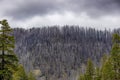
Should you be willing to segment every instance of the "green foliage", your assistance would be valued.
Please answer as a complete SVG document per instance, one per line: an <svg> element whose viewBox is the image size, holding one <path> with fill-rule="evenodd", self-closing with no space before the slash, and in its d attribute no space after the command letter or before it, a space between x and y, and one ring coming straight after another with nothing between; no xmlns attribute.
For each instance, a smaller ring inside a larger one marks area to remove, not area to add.
<svg viewBox="0 0 120 80"><path fill-rule="evenodd" d="M101 80L119 80L120 78L120 36L118 34L114 34L113 37L113 44L110 56L109 57L105 56L103 58L101 70Z"/></svg>
<svg viewBox="0 0 120 80"><path fill-rule="evenodd" d="M31 73L30 73L28 77L27 74L26 74L24 69L22 65L18 65L18 59L14 52L14 46L15 48L14 44L15 44L14 36L11 35L13 30L11 29L7 21L8 20L2 20L1 22L0 20L0 24L3 26L1 26L0 35L0 80L35 80L35 79Z"/></svg>
<svg viewBox="0 0 120 80"><path fill-rule="evenodd" d="M115 34L117 33L113 34L112 40L114 45L114 43L119 43L120 42L120 38L119 34Z"/></svg>
<svg viewBox="0 0 120 80"><path fill-rule="evenodd" d="M93 80L94 78L95 69L93 64L91 60L89 59L87 63L86 71L84 75L80 75L79 80Z"/></svg>
<svg viewBox="0 0 120 80"><path fill-rule="evenodd" d="M97 67L95 70L95 75L94 80L101 80L101 73L99 68Z"/></svg>
<svg viewBox="0 0 120 80"><path fill-rule="evenodd" d="M1 26L0 35L0 80L11 80L12 79L12 75L14 71L15 71L17 66L18 60L15 54L14 53L14 42L15 44L14 38L15 37L11 36L11 32L13 31L10 27L7 21L8 20L2 20L1 22L0 20L0 24L3 26Z"/></svg>
<svg viewBox="0 0 120 80"><path fill-rule="evenodd" d="M111 58L110 56L111 59L112 69L114 72L114 80L119 80L120 78L120 36L118 34L114 34L113 39L113 44L111 52Z"/></svg>
<svg viewBox="0 0 120 80"><path fill-rule="evenodd" d="M84 79L82 74L79 79L80 80L85 80L83 79L88 80L120 80L120 36L118 34L114 34L113 37L113 44L110 56L105 56L107 55L103 56L102 61L102 66L100 68L96 68L95 73L94 75L94 69L93 65L91 61L88 61L87 66L86 73L84 75L85 78Z"/></svg>
<svg viewBox="0 0 120 80"><path fill-rule="evenodd" d="M11 80L36 80L34 74L31 72L27 75L25 71L23 66L21 65L20 65L16 68L18 69L14 72L13 77L13 79Z"/></svg>
<svg viewBox="0 0 120 80"><path fill-rule="evenodd" d="M111 59L109 58L103 65L101 71L101 76L102 76L101 80L114 80L115 73L114 72L112 69L113 69L113 67L111 63Z"/></svg>
<svg viewBox="0 0 120 80"><path fill-rule="evenodd" d="M28 80L28 78L22 65L20 65L17 67L17 71L15 72L13 76L13 80Z"/></svg>
<svg viewBox="0 0 120 80"><path fill-rule="evenodd" d="M84 75L80 75L79 79L77 80L85 80L85 76Z"/></svg>
<svg viewBox="0 0 120 80"><path fill-rule="evenodd" d="M36 80L34 75L31 71L28 75L28 80Z"/></svg>
<svg viewBox="0 0 120 80"><path fill-rule="evenodd" d="M87 66L85 76L85 80L93 80L94 73L95 69L94 71L94 66L91 60L89 59L87 63Z"/></svg>

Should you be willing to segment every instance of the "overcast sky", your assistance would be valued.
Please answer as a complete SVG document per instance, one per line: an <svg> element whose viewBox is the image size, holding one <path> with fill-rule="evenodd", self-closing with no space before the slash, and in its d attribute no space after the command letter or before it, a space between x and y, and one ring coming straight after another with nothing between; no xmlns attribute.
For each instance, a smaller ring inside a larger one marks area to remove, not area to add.
<svg viewBox="0 0 120 80"><path fill-rule="evenodd" d="M120 26L120 0L0 0L0 20L5 19L7 19L12 27L22 27L27 28L35 26L40 27L38 26L43 26L50 25L48 26L55 25L62 25L60 26L67 25L76 25L88 27L94 27L98 29L102 29L106 28L108 29L119 28Z"/></svg>

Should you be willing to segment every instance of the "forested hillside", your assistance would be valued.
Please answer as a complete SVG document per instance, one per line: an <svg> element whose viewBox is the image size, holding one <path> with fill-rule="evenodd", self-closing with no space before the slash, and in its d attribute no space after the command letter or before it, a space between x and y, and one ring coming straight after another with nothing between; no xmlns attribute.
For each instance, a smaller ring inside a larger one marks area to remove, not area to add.
<svg viewBox="0 0 120 80"><path fill-rule="evenodd" d="M66 26L62 27L56 26L52 26L54 27L49 27L33 28L29 29L15 28L14 30L14 34L16 42L15 52L16 52L20 60L20 63L22 63L28 72L34 70L40 70L40 74L38 79L44 80L76 80L77 75L84 72L84 64L85 66L88 59L88 58L92 59L92 60L95 65L96 66L100 66L100 61L102 56L105 54L109 55L110 49L111 51L112 41L112 33L113 35L114 31L102 30L104 31L98 30L96 30L92 28L82 28L78 26ZM114 30L116 31L115 32L119 32L119 30Z"/></svg>

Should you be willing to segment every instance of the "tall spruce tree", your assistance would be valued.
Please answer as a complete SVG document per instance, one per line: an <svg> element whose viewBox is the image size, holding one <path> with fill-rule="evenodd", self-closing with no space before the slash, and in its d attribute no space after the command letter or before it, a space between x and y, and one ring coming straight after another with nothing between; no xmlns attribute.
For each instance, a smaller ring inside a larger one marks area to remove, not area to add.
<svg viewBox="0 0 120 80"><path fill-rule="evenodd" d="M101 80L114 80L115 74L113 70L113 65L111 59L110 57L109 60L108 58L102 66L101 71Z"/></svg>
<svg viewBox="0 0 120 80"><path fill-rule="evenodd" d="M110 59L111 57L111 62L113 67L114 75L114 80L119 80L120 78L120 38L119 34L114 34L113 37L113 44L111 52L111 56Z"/></svg>
<svg viewBox="0 0 120 80"><path fill-rule="evenodd" d="M120 36L118 34L114 34L113 37L113 43L111 52L110 57L107 58L102 65L101 72L101 77L102 75L101 80L119 80L120 78Z"/></svg>
<svg viewBox="0 0 120 80"><path fill-rule="evenodd" d="M20 64L17 68L16 72L13 74L13 79L11 80L29 80L27 75L25 71L23 66L21 65Z"/></svg>
<svg viewBox="0 0 120 80"><path fill-rule="evenodd" d="M91 60L89 59L87 63L87 66L85 74L85 80L93 80L94 79L94 75L95 71L94 66Z"/></svg>
<svg viewBox="0 0 120 80"><path fill-rule="evenodd" d="M98 67L96 67L95 71L95 75L94 80L101 80L101 75L100 68Z"/></svg>
<svg viewBox="0 0 120 80"><path fill-rule="evenodd" d="M33 73L31 71L28 75L28 80L36 80L36 79Z"/></svg>
<svg viewBox="0 0 120 80"><path fill-rule="evenodd" d="M15 44L14 38L11 34L12 30L13 31L10 27L7 21L8 20L3 20L1 21L0 22L1 26L0 33L0 80L11 80L12 79L12 75L15 70L16 66L17 66L18 60L15 54L14 53L14 42Z"/></svg>
<svg viewBox="0 0 120 80"><path fill-rule="evenodd" d="M85 80L85 75L81 74L79 78L77 79L80 80Z"/></svg>
<svg viewBox="0 0 120 80"><path fill-rule="evenodd" d="M86 70L84 74L81 74L78 80L94 80L95 74L95 69L93 64L91 60L89 58L88 60Z"/></svg>

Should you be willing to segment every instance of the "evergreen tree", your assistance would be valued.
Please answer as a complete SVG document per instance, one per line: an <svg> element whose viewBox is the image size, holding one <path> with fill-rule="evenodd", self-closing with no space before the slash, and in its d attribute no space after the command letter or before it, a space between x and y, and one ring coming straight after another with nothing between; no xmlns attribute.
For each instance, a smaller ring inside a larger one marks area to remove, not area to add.
<svg viewBox="0 0 120 80"><path fill-rule="evenodd" d="M99 67L103 68L102 67L106 62L109 58L111 56L109 56L105 54L104 54L102 58L100 64L101 62L101 66Z"/></svg>
<svg viewBox="0 0 120 80"><path fill-rule="evenodd" d="M94 80L101 80L101 75L100 68L97 67L95 70L95 76Z"/></svg>
<svg viewBox="0 0 120 80"><path fill-rule="evenodd" d="M84 75L80 75L79 79L77 80L85 80L85 76Z"/></svg>
<svg viewBox="0 0 120 80"><path fill-rule="evenodd" d="M102 65L101 72L101 77L102 75L101 80L114 80L114 78L115 74L113 70L113 66L111 62L112 62L110 57L109 59L105 61L106 62Z"/></svg>
<svg viewBox="0 0 120 80"><path fill-rule="evenodd" d="M106 58L106 62L105 60L104 62L101 69L102 80L119 80L120 78L120 36L118 34L114 34L113 37L113 44L110 56L107 60Z"/></svg>
<svg viewBox="0 0 120 80"><path fill-rule="evenodd" d="M85 73L80 75L81 76L77 79L80 80L94 80L95 76L95 69L93 64L91 60L89 59L87 63L87 65Z"/></svg>
<svg viewBox="0 0 120 80"><path fill-rule="evenodd" d="M114 75L114 80L119 80L120 78L120 36L118 34L114 34L113 37L113 44L111 52L111 63L113 67L113 69L115 76Z"/></svg>
<svg viewBox="0 0 120 80"><path fill-rule="evenodd" d="M27 75L22 65L20 65L17 67L17 71L14 73L13 77L13 80L29 80Z"/></svg>
<svg viewBox="0 0 120 80"><path fill-rule="evenodd" d="M28 80L36 80L34 75L31 71L28 75Z"/></svg>
<svg viewBox="0 0 120 80"><path fill-rule="evenodd" d="M1 26L0 35L0 80L11 80L12 79L12 75L14 71L16 68L18 61L18 60L15 54L14 53L14 49L13 51L14 47L14 42L15 44L14 38L11 34L12 30L13 31L10 27L7 21L8 20L4 20L0 21Z"/></svg>
<svg viewBox="0 0 120 80"><path fill-rule="evenodd" d="M87 63L87 66L85 74L85 80L93 80L94 79L94 75L95 71L94 66L91 60L89 59Z"/></svg>
<svg viewBox="0 0 120 80"><path fill-rule="evenodd" d="M94 70L95 72L94 67L94 66L91 60L89 59L87 63L86 73L85 74L85 80L93 80L94 74Z"/></svg>

